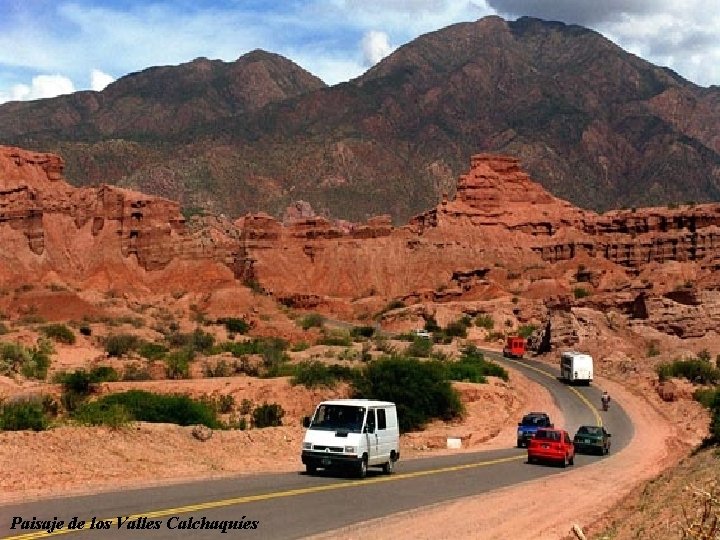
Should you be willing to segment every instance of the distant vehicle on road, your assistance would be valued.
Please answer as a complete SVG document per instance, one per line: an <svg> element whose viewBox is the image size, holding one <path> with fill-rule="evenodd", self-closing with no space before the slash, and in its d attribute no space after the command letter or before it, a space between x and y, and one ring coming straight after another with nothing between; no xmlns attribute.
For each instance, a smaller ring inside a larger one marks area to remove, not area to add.
<svg viewBox="0 0 720 540"><path fill-rule="evenodd" d="M550 428L554 427L548 414L543 412L530 412L523 417L521 422L518 423L517 438L517 447L523 447L533 438L538 430L542 428Z"/></svg>
<svg viewBox="0 0 720 540"><path fill-rule="evenodd" d="M580 426L573 439L576 451L580 453L608 454L611 446L611 434L607 432L603 426L596 426L588 425L586 426Z"/></svg>
<svg viewBox="0 0 720 540"><path fill-rule="evenodd" d="M510 358L523 358L526 351L526 339L520 336L508 336L505 347L503 349L503 356Z"/></svg>
<svg viewBox="0 0 720 540"><path fill-rule="evenodd" d="M574 444L570 436L566 431L557 429L540 429L528 445L528 463L534 463L542 461L559 462L564 467L574 464L575 450Z"/></svg>
<svg viewBox="0 0 720 540"><path fill-rule="evenodd" d="M560 363L560 377L566 382L570 384L581 384L590 385L593 379L593 359L590 355L574 351L566 351L561 354Z"/></svg>
<svg viewBox="0 0 720 540"><path fill-rule="evenodd" d="M400 459L399 428L396 405L391 402L360 399L343 399L322 402L318 405L312 418L305 417L302 424L307 428L302 446L301 459L308 473L313 474L318 468L329 469L350 469L360 478L366 477L368 466L380 466L386 474L392 473L395 462Z"/></svg>
<svg viewBox="0 0 720 540"><path fill-rule="evenodd" d="M424 338L431 339L433 335L429 332L425 330L414 330L413 333L414 336Z"/></svg>

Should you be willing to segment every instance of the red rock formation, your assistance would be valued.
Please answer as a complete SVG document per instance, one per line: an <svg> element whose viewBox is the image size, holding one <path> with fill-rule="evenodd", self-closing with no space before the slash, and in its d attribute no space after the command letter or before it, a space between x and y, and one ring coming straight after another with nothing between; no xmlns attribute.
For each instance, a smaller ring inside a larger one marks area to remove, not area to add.
<svg viewBox="0 0 720 540"><path fill-rule="evenodd" d="M229 243L225 236L213 237L209 226L198 232L186 227L178 203L111 186L77 189L67 184L62 176L64 162L57 156L29 152L15 148L0 147L0 236L11 249L0 254L0 281L11 281L21 275L24 281L40 281L47 272L54 272L70 281L84 281L100 274L107 275L99 282L107 284L108 277L114 286L136 285L154 281L155 277L148 279L143 272L167 269L175 261L186 261L195 266L202 260L225 266L226 280L234 279L226 264L233 259L237 245ZM22 232L26 240L24 247L13 231Z"/></svg>
<svg viewBox="0 0 720 540"><path fill-rule="evenodd" d="M253 285L289 305L343 311L356 300L369 297L402 298L407 302L485 301L500 297L521 296L546 302L556 313L549 295L558 296L558 305L594 307L603 311L617 309L632 319L681 337L702 335L709 328L720 327L720 282L715 271L720 268L720 204L670 209L657 208L611 212L601 215L581 210L551 195L522 172L516 159L484 154L473 157L471 170L459 179L455 197L414 218L406 227L394 228L389 216L378 216L361 225L334 221L299 210L286 226L267 214L248 215L235 221L209 216L185 222L175 202L109 186L74 189L62 179L63 161L57 157L0 146L0 237L5 248L0 254L0 282L39 281L49 274L92 288L144 287L153 290L206 290L218 286ZM575 300L570 293L577 286L593 292L589 298ZM569 329L565 341L576 338Z"/></svg>

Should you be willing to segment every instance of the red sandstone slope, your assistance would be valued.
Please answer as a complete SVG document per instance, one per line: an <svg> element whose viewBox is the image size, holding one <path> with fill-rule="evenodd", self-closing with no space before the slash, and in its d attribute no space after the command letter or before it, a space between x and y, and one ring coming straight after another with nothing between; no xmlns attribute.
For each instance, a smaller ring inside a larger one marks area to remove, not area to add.
<svg viewBox="0 0 720 540"><path fill-rule="evenodd" d="M673 209L655 208L599 214L580 210L548 193L519 168L516 159L491 155L474 155L471 170L459 179L456 197L413 219L405 227L393 228L388 216L374 218L363 224L332 222L322 217L298 215L287 226L264 214L248 215L234 222L210 216L185 222L175 202L109 186L79 189L69 186L62 177L63 162L59 157L0 146L0 237L5 247L0 254L0 286L53 281L96 290L202 291L254 282L284 304L320 309L331 304L344 306L343 313L358 313L353 307L362 298L376 298L375 305L400 297L408 303L486 300L521 296L537 307L583 305L607 310L613 308L669 333L695 335L720 324L717 270L720 266L720 205L703 205ZM571 293L576 286L588 290L590 297L576 300ZM699 326L690 322L693 317L705 321Z"/></svg>
<svg viewBox="0 0 720 540"><path fill-rule="evenodd" d="M166 290L174 286L202 289L221 283L231 283L235 279L227 262L232 259L231 246L227 245L226 238L213 235L211 230L193 232L186 226L175 202L111 186L78 189L71 186L62 178L63 162L58 156L24 151L16 148L0 147L0 235L4 248L0 254L0 285L41 282L51 277L62 283L70 283L97 289L148 287Z"/></svg>

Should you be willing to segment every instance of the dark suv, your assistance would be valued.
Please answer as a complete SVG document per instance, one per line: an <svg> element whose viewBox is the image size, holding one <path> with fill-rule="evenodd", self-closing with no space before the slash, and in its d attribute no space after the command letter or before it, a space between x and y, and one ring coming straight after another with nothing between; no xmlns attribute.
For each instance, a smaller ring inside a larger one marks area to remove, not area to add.
<svg viewBox="0 0 720 540"><path fill-rule="evenodd" d="M553 428L554 426L548 414L543 412L530 412L523 417L522 421L518 423L517 440L517 445L519 448L527 445L530 439L534 437L538 429L545 428Z"/></svg>

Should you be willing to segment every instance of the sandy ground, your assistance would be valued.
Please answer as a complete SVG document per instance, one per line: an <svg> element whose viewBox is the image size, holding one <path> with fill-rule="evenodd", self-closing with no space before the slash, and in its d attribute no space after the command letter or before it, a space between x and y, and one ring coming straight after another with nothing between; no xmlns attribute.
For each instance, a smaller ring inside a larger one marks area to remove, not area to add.
<svg viewBox="0 0 720 540"><path fill-rule="evenodd" d="M625 497L637 484L653 477L676 462L686 449L674 443L676 428L666 420L641 396L616 383L606 380L598 380L622 405L635 424L635 437L627 447L611 458L589 466L556 475L551 478L532 481L476 497L472 497L436 506L415 510L314 537L316 540L336 538L361 540L371 530L374 539L416 538L421 539L432 539L450 536L455 539L492 539L535 540L565 538L574 523L584 527L597 520L610 508Z"/></svg>
<svg viewBox="0 0 720 540"><path fill-rule="evenodd" d="M192 428L173 425L140 423L118 430L101 427L62 426L42 432L0 432L0 503L131 487L148 486L194 479L270 472L300 470L299 453L304 432L300 417L310 413L319 400L343 396L344 390L311 390L291 385L287 379L255 379L248 376L192 380L103 383L101 393L138 388L159 392L172 390L196 396L233 395L237 404L243 399L251 399L256 405L265 401L281 403L286 412L283 426L275 428L215 431L209 441L201 442L192 436ZM449 424L434 422L421 432L402 435L401 454L405 459L434 455L514 446L516 421L528 410L546 410L559 422L562 417L550 394L515 370L510 370L510 382L490 378L487 384L456 383L468 412L463 420ZM447 436L460 437L464 447L459 450L447 450Z"/></svg>

